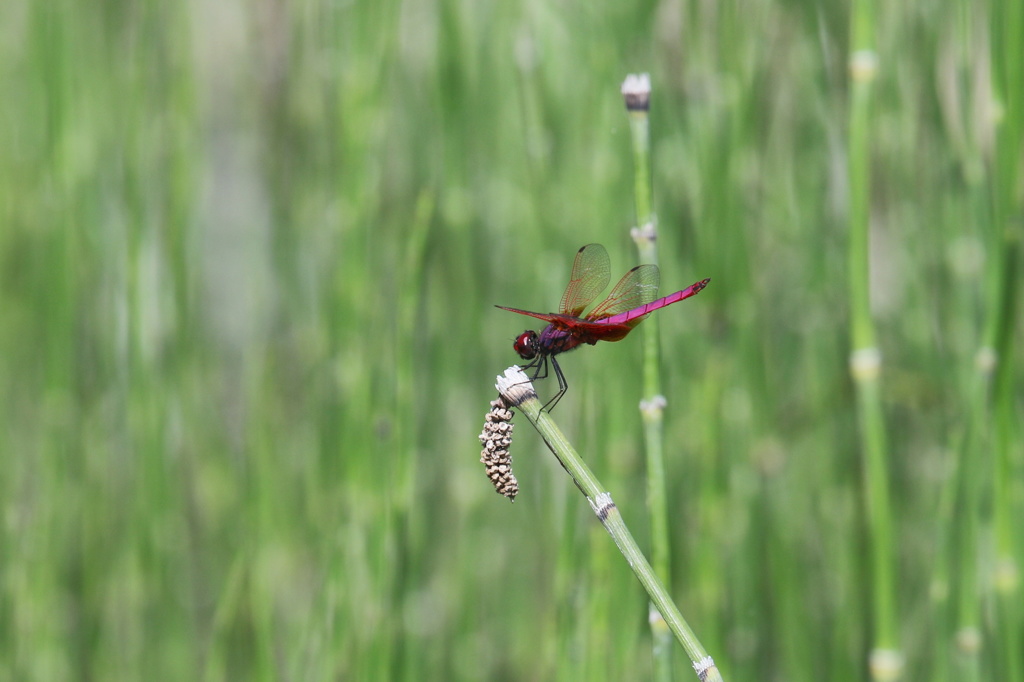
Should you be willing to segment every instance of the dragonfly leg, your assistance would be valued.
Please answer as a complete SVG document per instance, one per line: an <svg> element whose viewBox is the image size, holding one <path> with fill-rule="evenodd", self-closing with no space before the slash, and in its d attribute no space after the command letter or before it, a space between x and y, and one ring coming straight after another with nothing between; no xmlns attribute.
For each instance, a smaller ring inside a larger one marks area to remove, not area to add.
<svg viewBox="0 0 1024 682"><path fill-rule="evenodd" d="M550 412L558 402L567 390L567 382L557 361L553 356L543 355L539 355L521 368L528 372L529 380L535 382L540 379L546 379L549 375L549 358L558 382L559 388L555 395L541 408Z"/></svg>
<svg viewBox="0 0 1024 682"><path fill-rule="evenodd" d="M523 368L525 369L534 369L530 377L531 382L535 382L539 379L546 379L548 376L548 357L544 355L540 355Z"/></svg>
<svg viewBox="0 0 1024 682"><path fill-rule="evenodd" d="M559 385L559 391L544 405L544 409L550 413L554 408L566 392L568 385L563 373L555 357L551 355L550 360ZM545 369L546 371L546 362Z"/></svg>

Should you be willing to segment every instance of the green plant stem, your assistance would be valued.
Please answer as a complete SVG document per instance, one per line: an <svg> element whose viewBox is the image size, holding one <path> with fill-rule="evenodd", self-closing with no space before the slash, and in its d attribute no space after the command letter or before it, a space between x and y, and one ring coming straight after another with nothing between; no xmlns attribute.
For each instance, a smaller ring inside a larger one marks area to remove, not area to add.
<svg viewBox="0 0 1024 682"><path fill-rule="evenodd" d="M650 173L650 84L645 74L637 80L637 87L627 94L627 105L630 121L630 131L633 144L633 197L636 204L637 225L641 227L653 219L653 194L651 190ZM628 78L627 85L632 82ZM622 89L626 90L627 84Z"/></svg>
<svg viewBox="0 0 1024 682"><path fill-rule="evenodd" d="M1021 679L1024 662L1020 646L1022 625L1018 610L1021 602L1018 533L1019 516L1014 505L1014 449L1019 447L1019 420L1015 417L1017 393L1014 389L1014 349L1020 298L1021 247L1024 241L1024 201L1019 190L1022 172L1020 150L1024 137L1024 58L1020 46L1024 40L1024 4L1008 3L990 16L994 99L1001 104L1003 115L996 126L992 185L994 242L1001 247L1002 257L990 309L993 313L987 332L986 344L994 350L995 366L990 398L993 439L993 499L995 563L996 621L995 626L998 647L1003 659L996 662L999 679Z"/></svg>
<svg viewBox="0 0 1024 682"><path fill-rule="evenodd" d="M864 499L871 573L870 578L873 636L870 666L872 679L891 680L900 677L903 656L899 653L894 583L892 533L887 450L879 381L881 358L876 342L869 297L870 159L872 93L877 63L874 47L874 8L872 0L856 0L851 7L851 36L848 170L850 235L849 264L851 331L851 371L855 387L857 411L862 450Z"/></svg>
<svg viewBox="0 0 1024 682"><path fill-rule="evenodd" d="M611 496L583 461L548 413L543 411L534 389L524 372L517 367L513 367L497 378L496 388L508 403L522 412L538 431L549 448L580 490L587 498L597 516L613 539L670 629L685 650L701 680L722 680L721 674L675 605L663 583L655 573L630 532Z"/></svg>
<svg viewBox="0 0 1024 682"><path fill-rule="evenodd" d="M661 394L660 377L659 327L655 316L646 321L643 334L643 398L640 403L644 432L646 463L646 490L650 525L652 562L656 575L667 585L671 585L670 546L663 439L665 398ZM656 223L653 211L653 193L651 174L649 101L650 97L650 79L645 75L629 76L622 86L630 127L634 166L634 197L636 213L636 226L632 231L640 262L657 264ZM652 607L650 617L654 656L655 678L659 680L672 680L670 633L661 620L659 612Z"/></svg>
<svg viewBox="0 0 1024 682"><path fill-rule="evenodd" d="M994 630L1002 641L999 649L1004 655L998 677L1002 679L1020 679L1024 664L1020 648L1012 643L1021 641L1022 624L1017 616L1020 602L1020 565L1017 558L1017 531L1019 520L1014 501L1014 451L1019 443L1019 423L1014 413L1016 395L1013 386L1013 330L1016 326L1016 312L1018 308L1021 230L1020 225L1015 228L1007 227L998 310L1000 324L996 325L993 340L998 360L993 379L991 397L992 408L987 414L992 421L993 485L992 505L994 521L995 574L992 581L995 588L997 623Z"/></svg>

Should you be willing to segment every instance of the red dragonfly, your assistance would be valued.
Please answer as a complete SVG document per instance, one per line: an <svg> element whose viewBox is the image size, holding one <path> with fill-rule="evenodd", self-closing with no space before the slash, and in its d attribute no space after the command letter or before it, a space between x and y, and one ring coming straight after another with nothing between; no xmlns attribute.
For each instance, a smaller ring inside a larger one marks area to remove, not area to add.
<svg viewBox="0 0 1024 682"><path fill-rule="evenodd" d="M594 345L599 341L619 341L652 312L695 295L705 288L710 279L699 281L685 289L655 300L660 282L660 274L657 265L649 264L635 266L624 275L605 299L583 317L583 312L607 286L610 280L610 262L606 249L599 244L588 244L577 250L570 281L561 299L558 313L539 313L501 306L496 307L541 319L549 324L539 333L527 329L515 339L513 347L522 359L529 361L524 369L534 369L531 380L547 377L549 359L559 383L559 392L545 405L552 408L567 390L567 383L555 356L584 344Z"/></svg>

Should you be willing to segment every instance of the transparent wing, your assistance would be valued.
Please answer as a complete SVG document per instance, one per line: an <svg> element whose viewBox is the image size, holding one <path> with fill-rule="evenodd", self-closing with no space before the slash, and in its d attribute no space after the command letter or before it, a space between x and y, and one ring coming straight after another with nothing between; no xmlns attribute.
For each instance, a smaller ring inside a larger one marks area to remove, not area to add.
<svg viewBox="0 0 1024 682"><path fill-rule="evenodd" d="M607 286L610 280L610 262L606 249L599 244L588 244L578 249L573 266L570 281L562 297L559 307L559 313L578 318L584 309L593 302Z"/></svg>
<svg viewBox="0 0 1024 682"><path fill-rule="evenodd" d="M594 321L603 319L647 305L656 299L660 281L660 273L658 267L652 264L646 264L637 266L628 271L616 285L607 298L596 306L584 319L588 321ZM638 319L633 325L638 324Z"/></svg>

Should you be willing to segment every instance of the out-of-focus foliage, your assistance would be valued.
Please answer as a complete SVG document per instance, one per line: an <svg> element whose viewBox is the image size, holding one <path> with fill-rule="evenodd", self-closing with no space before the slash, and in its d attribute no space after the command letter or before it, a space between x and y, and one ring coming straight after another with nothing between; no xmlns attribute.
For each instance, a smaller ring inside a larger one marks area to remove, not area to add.
<svg viewBox="0 0 1024 682"><path fill-rule="evenodd" d="M521 490L514 506L494 493L483 474L477 439L496 374L516 360L510 344L527 322L492 306L555 309L576 247L602 241L620 272L635 264L628 231L633 213L629 132L617 86L629 71L652 72L655 197L665 294L711 276L702 296L661 312L675 598L728 679L864 680L868 641L858 453L847 367L845 174L847 24L842 7L806 3L568 2L126 2L5 0L0 11L0 676L6 679L399 680L646 679L651 663L645 597L583 500L524 422L512 449ZM885 363L884 395L891 438L902 611L909 679L944 679L953 644L945 568L950 549L958 458L989 301L987 274L1003 252L988 203L997 104L990 90L988 6L915 2L878 7L879 76L873 126L873 299ZM642 539L645 529L639 414L639 345L633 337L564 357L571 390L555 412Z"/></svg>

